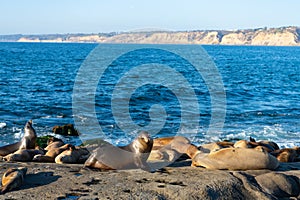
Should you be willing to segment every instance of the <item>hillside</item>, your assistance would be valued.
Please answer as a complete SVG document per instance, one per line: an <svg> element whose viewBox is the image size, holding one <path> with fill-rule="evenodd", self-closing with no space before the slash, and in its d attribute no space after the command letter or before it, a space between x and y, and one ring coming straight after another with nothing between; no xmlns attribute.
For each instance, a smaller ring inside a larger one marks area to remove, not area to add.
<svg viewBox="0 0 300 200"><path fill-rule="evenodd" d="M193 44L238 45L256 45L279 46L300 46L300 27L283 27L279 28L267 28L249 29L233 31L220 30L202 31L176 31L170 32L166 31L138 32L109 33L91 34L60 34L38 35L0 35L0 42L49 42L96 43L140 43L147 44L145 43L160 44Z"/></svg>

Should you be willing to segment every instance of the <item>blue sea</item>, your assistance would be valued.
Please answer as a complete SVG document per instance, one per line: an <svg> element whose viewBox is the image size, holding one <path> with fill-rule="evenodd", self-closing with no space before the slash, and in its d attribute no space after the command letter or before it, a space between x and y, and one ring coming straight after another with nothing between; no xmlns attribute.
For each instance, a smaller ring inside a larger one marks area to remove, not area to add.
<svg viewBox="0 0 300 200"><path fill-rule="evenodd" d="M127 121L134 124L141 129L150 125L156 131L153 137L172 136L178 134L188 137L197 145L211 141L222 140L248 139L252 137L258 140L271 140L276 142L282 147L300 146L300 47L231 46L223 46L167 45L171 48L183 48L192 57L196 57L195 51L199 48L203 48L207 53L217 69L224 91L225 99L217 99L213 102L212 93L204 76L196 72L192 65L181 58L160 49L166 47L157 45L145 48L114 61L104 70L96 85L95 96L93 104L97 123L89 123L89 112L81 115L74 111L74 85L84 64L98 44L46 43L0 43L0 146L18 141L22 136L24 126L27 120L32 119L38 136L53 135L52 126L73 123L80 119L81 137L61 137L66 141L78 144L83 140L100 137L117 145L123 145L129 143L136 135L138 130L126 129ZM174 76L173 72L160 71L153 67L152 71L129 74L133 67L145 63L158 63L162 65L171 65L180 75ZM208 131L213 117L212 113L218 103L225 105L224 122L212 136ZM186 80L194 95L185 95L186 88L182 87L179 77ZM199 121L188 123L182 121L183 115L194 116L199 116ZM77 109L85 111L91 102L81 102ZM101 44L113 54L114 44ZM136 88L130 88L138 83L142 76L145 83ZM99 66L95 65L92 69L96 75L99 70ZM84 97L92 94L83 91L79 93ZM128 102L122 100L126 100L127 91L131 91ZM184 107L180 98L184 101L192 103ZM155 84L150 80L157 77L159 83ZM126 49L128 44L122 44L117 47ZM119 84L124 76L128 78L123 84ZM128 119L121 114L128 110ZM103 133L99 134L99 125ZM115 88L120 91L114 93ZM172 91L173 86L177 91ZM151 112L156 108L157 112Z"/></svg>

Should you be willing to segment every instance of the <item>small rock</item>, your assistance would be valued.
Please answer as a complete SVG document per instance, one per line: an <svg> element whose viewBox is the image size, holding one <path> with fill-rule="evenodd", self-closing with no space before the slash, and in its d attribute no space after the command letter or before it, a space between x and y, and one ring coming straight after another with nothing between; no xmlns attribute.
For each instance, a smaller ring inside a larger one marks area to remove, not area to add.
<svg viewBox="0 0 300 200"><path fill-rule="evenodd" d="M54 126L52 130L55 134L63 135L68 136L79 136L79 132L75 129L73 124L65 124L67 125L59 126Z"/></svg>

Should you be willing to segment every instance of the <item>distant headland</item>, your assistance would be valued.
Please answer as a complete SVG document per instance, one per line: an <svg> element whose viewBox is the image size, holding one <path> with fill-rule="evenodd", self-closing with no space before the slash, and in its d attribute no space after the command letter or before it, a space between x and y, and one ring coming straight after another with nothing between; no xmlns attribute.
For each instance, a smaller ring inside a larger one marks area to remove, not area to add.
<svg viewBox="0 0 300 200"><path fill-rule="evenodd" d="M0 35L0 42L33 42L76 43L128 43L151 44L202 44L225 45L252 45L275 46L300 46L300 27L288 26L289 27L269 28L246 29L240 30L204 30L182 31L150 31L128 32L115 32L109 33L87 34L52 34L30 35L24 35L20 34L14 35Z"/></svg>

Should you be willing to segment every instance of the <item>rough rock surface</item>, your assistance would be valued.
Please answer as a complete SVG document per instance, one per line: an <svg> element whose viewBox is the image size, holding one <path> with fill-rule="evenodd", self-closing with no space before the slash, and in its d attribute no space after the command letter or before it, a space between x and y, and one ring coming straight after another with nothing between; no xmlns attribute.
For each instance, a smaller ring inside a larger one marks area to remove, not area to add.
<svg viewBox="0 0 300 200"><path fill-rule="evenodd" d="M190 167L190 161L180 162L152 173L141 170L97 171L82 168L82 165L76 164L71 164L63 165L48 163L13 163L1 162L0 174L2 175L9 167L24 166L28 168L24 184L17 190L0 195L0 199L97 199L280 199L284 198L299 199L300 197L299 193L300 163L282 163L277 171L263 170L234 171L222 170L208 170L201 168Z"/></svg>

